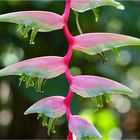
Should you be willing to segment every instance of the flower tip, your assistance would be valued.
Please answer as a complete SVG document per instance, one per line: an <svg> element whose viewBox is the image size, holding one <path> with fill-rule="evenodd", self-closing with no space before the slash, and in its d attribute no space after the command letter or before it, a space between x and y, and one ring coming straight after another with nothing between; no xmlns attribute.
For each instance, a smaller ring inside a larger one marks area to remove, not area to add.
<svg viewBox="0 0 140 140"><path fill-rule="evenodd" d="M101 140L103 139L100 133L98 133L98 138Z"/></svg>
<svg viewBox="0 0 140 140"><path fill-rule="evenodd" d="M135 92L133 91L131 95L130 93L130 97L133 98L138 98L140 96Z"/></svg>
<svg viewBox="0 0 140 140"><path fill-rule="evenodd" d="M121 4L120 4L116 7L118 8L116 9L125 10L125 7Z"/></svg>
<svg viewBox="0 0 140 140"><path fill-rule="evenodd" d="M27 109L24 113L24 115L29 115L27 114L35 113L32 109L31 107Z"/></svg>
<svg viewBox="0 0 140 140"><path fill-rule="evenodd" d="M28 115L29 113L27 109L24 113L24 115Z"/></svg>

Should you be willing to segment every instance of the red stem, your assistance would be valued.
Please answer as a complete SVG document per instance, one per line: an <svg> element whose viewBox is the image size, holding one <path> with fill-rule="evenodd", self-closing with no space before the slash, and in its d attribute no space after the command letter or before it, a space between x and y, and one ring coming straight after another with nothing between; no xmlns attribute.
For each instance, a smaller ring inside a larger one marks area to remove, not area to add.
<svg viewBox="0 0 140 140"><path fill-rule="evenodd" d="M71 116L70 108L70 104L72 99L73 94L72 91L69 90L67 95L65 99L65 103L67 107L66 112L66 116L68 120L68 122Z"/></svg>
<svg viewBox="0 0 140 140"><path fill-rule="evenodd" d="M67 40L69 47L67 52L65 56L64 57L64 61L66 66L66 70L65 75L69 84L69 86L71 85L72 81L72 76L69 70L69 67L68 66L72 56L73 50L72 46L74 42L74 38L70 32L68 28L68 21L70 12L70 8L71 0L66 0L66 3L64 12L62 16L64 20L65 24L63 28L64 34ZM65 104L67 108L66 111L67 122L68 120L68 123L71 116L70 105L72 98L73 93L71 92L73 91L69 90L67 95L65 99ZM73 140L73 137L71 132L69 130L67 139L69 140Z"/></svg>
<svg viewBox="0 0 140 140"><path fill-rule="evenodd" d="M64 20L67 24L69 18L70 10L70 8L71 0L64 0L66 1L65 8L63 15Z"/></svg>

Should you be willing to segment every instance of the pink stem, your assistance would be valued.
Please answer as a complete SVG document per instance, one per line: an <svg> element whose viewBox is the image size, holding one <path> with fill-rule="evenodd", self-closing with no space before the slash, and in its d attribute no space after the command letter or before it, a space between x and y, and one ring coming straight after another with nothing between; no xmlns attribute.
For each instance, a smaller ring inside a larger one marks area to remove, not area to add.
<svg viewBox="0 0 140 140"><path fill-rule="evenodd" d="M72 114L71 113L70 109L70 105L72 98L73 95L72 90L71 92L69 89L68 94L65 99L65 101L64 101L67 108L66 111L66 116L69 123L69 120ZM73 140L72 131L71 133L69 130L67 139L69 140Z"/></svg>
<svg viewBox="0 0 140 140"><path fill-rule="evenodd" d="M69 130L67 139L69 140L73 140L73 137L71 132Z"/></svg>
<svg viewBox="0 0 140 140"><path fill-rule="evenodd" d="M67 107L66 111L66 115L68 120L68 122L71 116L70 108L70 104L72 99L73 94L71 90L69 90L64 102L65 102L65 103Z"/></svg>
<svg viewBox="0 0 140 140"><path fill-rule="evenodd" d="M70 8L71 0L65 0L66 2L65 9L63 15L64 20L67 24L69 18L70 10Z"/></svg>
<svg viewBox="0 0 140 140"><path fill-rule="evenodd" d="M65 75L68 81L69 85L71 84L72 80L72 76L69 70L68 64L69 64L73 51L73 49L70 45L67 53L64 58L64 61L66 65L66 68Z"/></svg>
<svg viewBox="0 0 140 140"><path fill-rule="evenodd" d="M71 34L68 28L68 21L70 12L70 8L71 0L66 0L66 3L64 12L62 16L64 20L65 24L63 28L64 34L66 38L69 45L69 47L67 53L64 57L64 61L66 66L66 70L65 75L69 84L69 86L71 85L72 81L72 76L69 70L69 67L68 66L72 56L73 50L72 46L74 42L74 38ZM65 104L67 108L66 111L67 122L68 120L68 123L71 116L70 105L72 98L73 93L71 92L73 91L69 90L67 95L65 99ZM73 140L73 137L71 132L69 130L67 139L69 140Z"/></svg>

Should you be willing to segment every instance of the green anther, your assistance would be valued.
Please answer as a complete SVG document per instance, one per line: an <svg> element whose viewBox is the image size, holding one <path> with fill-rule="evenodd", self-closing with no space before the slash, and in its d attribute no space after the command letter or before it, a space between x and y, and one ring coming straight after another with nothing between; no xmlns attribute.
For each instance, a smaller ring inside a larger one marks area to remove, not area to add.
<svg viewBox="0 0 140 140"><path fill-rule="evenodd" d="M38 114L38 115L37 119L42 118L42 126L44 126L48 128L48 132L47 130L48 135L50 135L50 133L55 133L56 131L55 132L55 127L57 119L55 118L49 118L45 115L43 114L45 113L42 113Z"/></svg>
<svg viewBox="0 0 140 140"><path fill-rule="evenodd" d="M34 40L36 36L39 29L39 27L34 27L30 25L23 25L23 24L21 24L18 26L18 30L17 30L24 38L28 38L28 35L30 31L31 31L31 35L30 35L30 43L32 45L36 44L34 43ZM32 30L32 31L31 30Z"/></svg>
<svg viewBox="0 0 140 140"><path fill-rule="evenodd" d="M46 82L46 79L34 77L32 77L28 76L24 74L20 76L22 77L19 78L19 87L23 81L24 82L25 82L26 87L35 87L36 91L39 92L43 92L43 87Z"/></svg>
<svg viewBox="0 0 140 140"><path fill-rule="evenodd" d="M19 85L20 87L21 83L25 80L26 74L25 76L24 74L20 76L19 81Z"/></svg>
<svg viewBox="0 0 140 140"><path fill-rule="evenodd" d="M44 126L48 126L48 117L44 116L46 117L43 117L42 125Z"/></svg>
<svg viewBox="0 0 140 140"><path fill-rule="evenodd" d="M43 113L39 113L37 119L37 120L42 117L43 117L44 114Z"/></svg>
<svg viewBox="0 0 140 140"><path fill-rule="evenodd" d="M44 79L38 78L38 89L41 93L42 91L42 84Z"/></svg>
<svg viewBox="0 0 140 140"><path fill-rule="evenodd" d="M98 22L99 18L99 9L97 8L96 8L92 9L92 10L95 17L95 21Z"/></svg>
<svg viewBox="0 0 140 140"><path fill-rule="evenodd" d="M35 78L33 77L31 77L30 81L29 86L33 87L34 86Z"/></svg>
<svg viewBox="0 0 140 140"><path fill-rule="evenodd" d="M56 119L52 118L50 118L48 125L48 134L49 136L51 132L54 133L55 133L55 132L54 128L56 123Z"/></svg>
<svg viewBox="0 0 140 140"><path fill-rule="evenodd" d="M105 92L104 91L103 95L100 95L93 98L92 97L92 101L94 108L93 107L94 111L98 111L99 109L103 107L104 103L103 98L104 95L105 98L107 103L110 102L111 102L111 98L110 94L109 94Z"/></svg>
<svg viewBox="0 0 140 140"><path fill-rule="evenodd" d="M23 33L25 26L23 24L19 24L17 31L22 35L23 35Z"/></svg>
<svg viewBox="0 0 140 140"><path fill-rule="evenodd" d="M37 80L36 78L36 87L35 87L37 92L40 92L42 90L40 89L41 85L42 79L38 78Z"/></svg>
<svg viewBox="0 0 140 140"><path fill-rule="evenodd" d="M48 79L43 79L42 85L41 90L45 84L47 80Z"/></svg>
<svg viewBox="0 0 140 140"><path fill-rule="evenodd" d="M23 33L23 37L25 38L29 37L28 36L29 31L32 29L32 26L28 25L26 25Z"/></svg>
<svg viewBox="0 0 140 140"><path fill-rule="evenodd" d="M42 79L42 82L40 88L41 92L43 92L43 87L45 84L47 80L46 79Z"/></svg>
<svg viewBox="0 0 140 140"><path fill-rule="evenodd" d="M47 132L49 136L50 136L52 125L52 119L50 118L48 125L48 131Z"/></svg>
<svg viewBox="0 0 140 140"><path fill-rule="evenodd" d="M111 102L111 96L107 93L102 94L105 96L106 100L106 102Z"/></svg>
<svg viewBox="0 0 140 140"><path fill-rule="evenodd" d="M98 111L99 109L103 107L103 100L102 95L98 95L100 96L97 96L93 98L92 99L93 106L94 108L93 107L94 111Z"/></svg>
<svg viewBox="0 0 140 140"><path fill-rule="evenodd" d="M40 28L33 28L32 31L30 38L30 44L33 45L34 45L34 40L39 29Z"/></svg>
<svg viewBox="0 0 140 140"><path fill-rule="evenodd" d="M51 132L54 133L56 133L55 127L57 119L54 119Z"/></svg>
<svg viewBox="0 0 140 140"><path fill-rule="evenodd" d="M37 92L43 92L43 87L46 81L46 79L38 78L37 82L36 87Z"/></svg>
<svg viewBox="0 0 140 140"><path fill-rule="evenodd" d="M118 60L120 56L118 51L117 48L113 48L112 50L115 56L116 60Z"/></svg>
<svg viewBox="0 0 140 140"><path fill-rule="evenodd" d="M35 78L34 81L34 86L37 92L38 92L37 88L38 90L38 78Z"/></svg>
<svg viewBox="0 0 140 140"><path fill-rule="evenodd" d="M97 111L98 110L97 105L97 98L95 97L90 99L92 99L92 102L94 111Z"/></svg>
<svg viewBox="0 0 140 140"><path fill-rule="evenodd" d="M103 107L103 102L102 95L96 97L97 99L97 107L99 108Z"/></svg>
<svg viewBox="0 0 140 140"><path fill-rule="evenodd" d="M27 87L29 87L33 85L33 78L31 77L27 77L26 84Z"/></svg>
<svg viewBox="0 0 140 140"><path fill-rule="evenodd" d="M38 115L37 119L42 118L42 126L48 126L48 117L43 114L45 113L42 113L38 114Z"/></svg>

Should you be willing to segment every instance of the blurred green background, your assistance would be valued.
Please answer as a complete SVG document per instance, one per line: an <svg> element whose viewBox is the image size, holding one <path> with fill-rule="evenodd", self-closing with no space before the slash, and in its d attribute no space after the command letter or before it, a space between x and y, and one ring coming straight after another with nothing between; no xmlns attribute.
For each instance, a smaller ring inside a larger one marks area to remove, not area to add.
<svg viewBox="0 0 140 140"><path fill-rule="evenodd" d="M56 128L57 133L50 136L47 135L47 130L41 126L41 121L37 121L37 115L32 115L24 116L23 114L26 109L34 103L42 98L54 95L59 95L66 96L68 89L68 84L64 75L59 76L59 77L48 80L44 88L45 92L43 94L37 93L33 88L25 88L25 85L18 86L18 76L9 76L0 78L0 138L25 139L25 138L42 139L56 138L59 139L65 139L67 135L67 124L65 116L58 120ZM72 112L74 114L78 114L87 119L96 126L99 131L103 136L104 139L114 140L125 139L140 139L140 98L136 98L136 99L121 95L113 95L111 104L105 105L99 112L94 112L91 100L82 98L75 94L74 95L71 106ZM110 51L105 52L108 59L107 63L103 64L97 56L90 56L75 50L70 63L70 68L73 75L78 75L82 74L91 75L97 75L112 79L122 83L135 90L140 96L140 46L127 46L119 49L120 57L118 61L115 60L114 54ZM53 55L60 56L64 56L67 50L67 43L62 30L55 31L47 33L38 33L35 40L35 44L33 47L29 45L28 39L23 39L17 32L17 25L8 23L0 23L0 69L14 63L22 60L46 55L49 56ZM140 38L140 15L139 13L140 1L121 1L124 5L126 9L124 11L120 11L112 7L101 7L100 10L99 22L96 23L92 11L90 11L80 14L79 21L80 20L81 27L84 33L91 32L106 32L119 33ZM63 13L65 1L41 0L34 1L30 0L28 1L12 0L0 1L0 14L17 11L34 10L42 10L51 11L61 14ZM76 27L74 14L72 10L69 22L69 28L73 35L79 35L78 31Z"/></svg>

